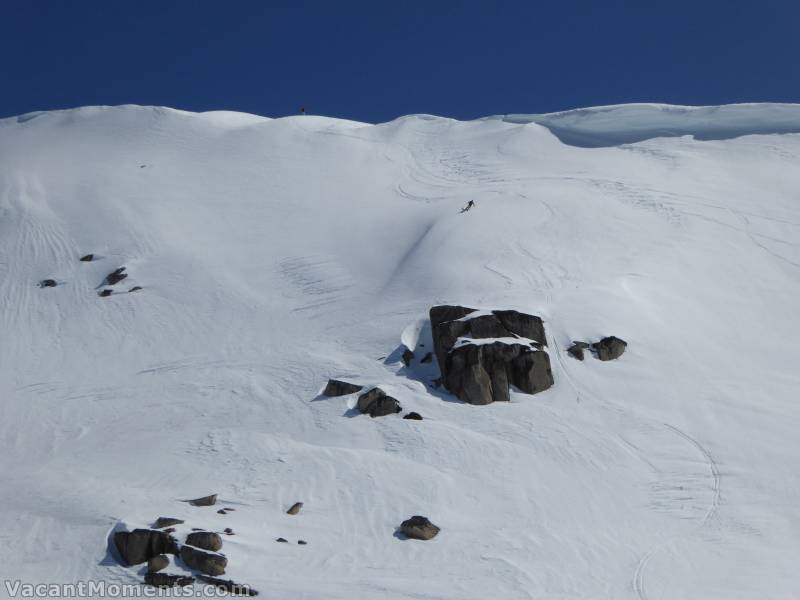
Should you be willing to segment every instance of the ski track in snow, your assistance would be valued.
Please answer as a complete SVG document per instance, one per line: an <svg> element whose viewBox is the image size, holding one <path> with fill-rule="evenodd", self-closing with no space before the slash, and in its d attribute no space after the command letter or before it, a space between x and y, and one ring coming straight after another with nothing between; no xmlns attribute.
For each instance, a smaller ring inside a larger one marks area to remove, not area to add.
<svg viewBox="0 0 800 600"><path fill-rule="evenodd" d="M673 425L666 423L659 423L664 429L674 434L687 443L702 456L708 468L713 494L711 501L697 528L697 530L707 525L716 514L719 508L720 500L721 475L716 461L712 455L702 444L685 432ZM638 600L648 600L648 595L646 591L646 576L648 565L654 557L672 542L682 536L676 536L655 544L641 557L636 566L632 581L632 586ZM552 336L550 342L550 355L555 357L560 373L576 393L576 400L580 403L582 395L576 383L570 374L565 362L564 352ZM642 460L646 462L652 470L660 474L667 470L660 468L642 447L633 444L620 435L620 440L635 452L641 455ZM633 422L641 422L641 418L631 413L626 416ZM583 396L591 398L603 406L609 405L584 392ZM659 444L653 443L653 435L647 434L652 448L657 448ZM572 342L566 339L562 347L566 347ZM673 474L671 478L682 480ZM675 484L667 484L667 490ZM657 423L649 423L648 425L660 425ZM682 493L685 487L679 486Z"/></svg>

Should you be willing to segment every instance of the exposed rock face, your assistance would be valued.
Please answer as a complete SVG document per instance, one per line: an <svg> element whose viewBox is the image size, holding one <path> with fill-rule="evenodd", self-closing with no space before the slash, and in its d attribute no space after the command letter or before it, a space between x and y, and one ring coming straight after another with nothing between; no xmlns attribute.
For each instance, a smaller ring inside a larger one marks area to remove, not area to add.
<svg viewBox="0 0 800 600"><path fill-rule="evenodd" d="M194 578L186 576L165 574L161 573L149 572L145 575L144 582L147 584L156 587L173 587L178 586L182 587L192 585L194 582Z"/></svg>
<svg viewBox="0 0 800 600"><path fill-rule="evenodd" d="M248 585L237 583L232 580L225 580L217 578L201 575L197 578L204 582L212 585L233 595L250 596L256 596L259 592Z"/></svg>
<svg viewBox="0 0 800 600"><path fill-rule="evenodd" d="M116 547L123 560L129 565L141 564L153 557L162 554L178 554L177 540L165 532L148 529L136 529L130 532L124 531L116 532L113 539Z"/></svg>
<svg viewBox="0 0 800 600"><path fill-rule="evenodd" d="M620 357L625 351L627 344L625 341L613 336L609 336L596 343L592 344L592 348L597 354L597 356L600 360L605 361L612 360Z"/></svg>
<svg viewBox="0 0 800 600"><path fill-rule="evenodd" d="M292 515L297 515L300 511L303 506L303 502L296 502L287 510L287 514Z"/></svg>
<svg viewBox="0 0 800 600"><path fill-rule="evenodd" d="M187 535L186 544L198 548L215 552L220 550L222 547L222 539L217 533L211 532L194 532Z"/></svg>
<svg viewBox="0 0 800 600"><path fill-rule="evenodd" d="M542 319L536 316L529 315L511 310L495 311L493 312L500 320L505 329L521 337L535 341L544 346L547 346L546 336Z"/></svg>
<svg viewBox="0 0 800 600"><path fill-rule="evenodd" d="M401 412L402 408L396 399L387 395L379 388L374 388L360 396L358 400L357 407L359 411L372 417L384 416Z"/></svg>
<svg viewBox="0 0 800 600"><path fill-rule="evenodd" d="M416 515L403 522L400 527L400 531L409 538L421 540L429 540L436 536L441 529L433 524L425 517Z"/></svg>
<svg viewBox="0 0 800 600"><path fill-rule="evenodd" d="M211 495L191 500L189 500L189 503L194 506L211 506L215 504L217 499L217 494L213 494Z"/></svg>
<svg viewBox="0 0 800 600"><path fill-rule="evenodd" d="M147 563L148 572L154 573L162 570L166 568L169 564L169 559L166 555L162 554L150 558Z"/></svg>
<svg viewBox="0 0 800 600"><path fill-rule="evenodd" d="M159 517L154 524L154 529L159 529L185 523L181 519L166 517Z"/></svg>
<svg viewBox="0 0 800 600"><path fill-rule="evenodd" d="M362 386L334 379L330 379L327 384L323 394L330 397L335 397L352 394L362 390Z"/></svg>
<svg viewBox="0 0 800 600"><path fill-rule="evenodd" d="M207 575L216 576L224 574L227 563L227 558L220 554L199 549L188 545L181 546L180 556L184 563L190 568L201 572Z"/></svg>
<svg viewBox="0 0 800 600"><path fill-rule="evenodd" d="M109 289L105 289L101 291L97 294L101 297L107 297L111 295L112 295L113 291Z"/></svg>
<svg viewBox="0 0 800 600"><path fill-rule="evenodd" d="M80 258L80 261L85 262L90 262L94 260L94 255L90 253L90 254L85 255Z"/></svg>
<svg viewBox="0 0 800 600"><path fill-rule="evenodd" d="M402 419L413 420L423 420L423 418L419 413L415 412L410 412L402 417L404 418Z"/></svg>
<svg viewBox="0 0 800 600"><path fill-rule="evenodd" d="M55 280L51 279L46 279L41 281L40 281L39 285L41 288L52 287L56 287L57 283Z"/></svg>
<svg viewBox="0 0 800 600"><path fill-rule="evenodd" d="M479 404L509 400L509 385L513 385L526 393L533 394L549 388L553 383L549 357L544 349L546 338L542 320L538 317L514 311L497 311L466 318L476 310L464 307L440 306L431 308L430 314L435 353L438 359L444 385L449 391L468 403ZM496 339L497 341L482 343L477 340ZM464 343L456 344L459 338L464 338Z"/></svg>

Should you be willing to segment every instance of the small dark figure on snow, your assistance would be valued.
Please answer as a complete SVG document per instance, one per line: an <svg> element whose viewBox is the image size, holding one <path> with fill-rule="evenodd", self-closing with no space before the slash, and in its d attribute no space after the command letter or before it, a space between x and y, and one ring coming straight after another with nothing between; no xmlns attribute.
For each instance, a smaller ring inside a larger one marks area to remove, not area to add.
<svg viewBox="0 0 800 600"><path fill-rule="evenodd" d="M474 200L470 200L467 204L467 205L462 208L460 212L463 213L468 211L475 206Z"/></svg>
<svg viewBox="0 0 800 600"><path fill-rule="evenodd" d="M306 114L306 110L304 106L302 106L301 105L300 110L301 115L305 115Z"/></svg>

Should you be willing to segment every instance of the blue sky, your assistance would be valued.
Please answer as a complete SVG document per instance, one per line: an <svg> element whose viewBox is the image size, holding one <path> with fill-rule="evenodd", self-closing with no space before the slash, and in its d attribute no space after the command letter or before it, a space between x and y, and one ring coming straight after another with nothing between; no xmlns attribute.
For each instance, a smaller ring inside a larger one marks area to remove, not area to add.
<svg viewBox="0 0 800 600"><path fill-rule="evenodd" d="M412 113L429 113L463 119L503 113L546 112L584 106L643 101L683 104L713 104L753 101L800 102L800 2L795 0L591 1L509 2L498 1L358 2L150 0L0 0L0 118L32 111L98 104L155 104L193 110L229 109L273 116L296 114L302 105L311 113L377 122Z"/></svg>

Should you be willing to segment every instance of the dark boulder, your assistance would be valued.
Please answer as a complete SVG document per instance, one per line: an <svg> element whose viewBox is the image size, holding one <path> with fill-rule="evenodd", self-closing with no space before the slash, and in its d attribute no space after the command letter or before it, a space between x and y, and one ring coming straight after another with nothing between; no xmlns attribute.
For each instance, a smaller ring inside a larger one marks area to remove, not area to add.
<svg viewBox="0 0 800 600"><path fill-rule="evenodd" d="M284 538L280 537L276 539L276 542L283 543L289 543L287 542L289 541Z"/></svg>
<svg viewBox="0 0 800 600"><path fill-rule="evenodd" d="M237 583L231 580L225 580L199 574L198 579L232 595L247 596L255 596L259 594L258 590L253 589L250 585Z"/></svg>
<svg viewBox="0 0 800 600"><path fill-rule="evenodd" d="M140 286L135 286L130 289L129 288L129 293L130 293L136 292L142 290L142 287Z"/></svg>
<svg viewBox="0 0 800 600"><path fill-rule="evenodd" d="M132 531L119 531L114 534L114 543L120 555L127 565L134 565L144 563L153 557L162 554L178 554L177 540L165 532L148 529L136 529Z"/></svg>
<svg viewBox="0 0 800 600"><path fill-rule="evenodd" d="M352 394L362 390L364 386L361 386L340 380L330 379L327 384L323 392L324 396L335 397Z"/></svg>
<svg viewBox="0 0 800 600"><path fill-rule="evenodd" d="M357 407L360 412L364 414L368 414L372 417L384 416L401 412L402 408L396 399L387 395L384 391L379 388L374 388L360 396L357 403Z"/></svg>
<svg viewBox="0 0 800 600"><path fill-rule="evenodd" d="M180 556L184 563L190 568L212 576L224 575L227 564L227 559L224 555L213 552L209 552L187 545L181 546Z"/></svg>
<svg viewBox="0 0 800 600"><path fill-rule="evenodd" d="M44 288L51 287L55 287L57 286L57 282L55 280L51 279L45 279L39 282L39 287Z"/></svg>
<svg viewBox="0 0 800 600"><path fill-rule="evenodd" d="M90 262L94 260L94 255L90 253L81 257L80 260L82 262Z"/></svg>
<svg viewBox="0 0 800 600"><path fill-rule="evenodd" d="M304 540L301 539L297 541L298 545L307 545L307 542Z"/></svg>
<svg viewBox="0 0 800 600"><path fill-rule="evenodd" d="M414 353L406 347L402 354L401 358L404 365L408 367L411 363L414 358Z"/></svg>
<svg viewBox="0 0 800 600"><path fill-rule="evenodd" d="M217 494L213 494L211 495L191 500L188 501L191 505L196 506L211 506L215 504L217 499Z"/></svg>
<svg viewBox="0 0 800 600"><path fill-rule="evenodd" d="M408 538L422 540L429 540L436 536L441 529L433 524L425 517L416 515L403 522L400 527L400 531Z"/></svg>
<svg viewBox="0 0 800 600"><path fill-rule="evenodd" d="M299 513L303 506L303 502L295 502L286 512L290 515L296 515Z"/></svg>
<svg viewBox="0 0 800 600"><path fill-rule="evenodd" d="M188 535L186 540L186 544L202 549L215 552L219 551L222 547L222 540L218 533L203 531L201 532L193 532Z"/></svg>
<svg viewBox="0 0 800 600"><path fill-rule="evenodd" d="M176 525L183 524L184 520L179 519L175 518L165 517L159 517L154 524L154 529L161 529L166 527L170 527Z"/></svg>
<svg viewBox="0 0 800 600"><path fill-rule="evenodd" d="M592 349L596 352L597 358L603 361L613 360L620 357L626 349L627 343L621 339L613 336L609 336L596 343L592 344Z"/></svg>
<svg viewBox="0 0 800 600"><path fill-rule="evenodd" d="M148 572L154 573L162 570L169 566L169 559L166 555L162 554L150 558L147 562L147 566Z"/></svg>
<svg viewBox="0 0 800 600"><path fill-rule="evenodd" d="M145 575L144 580L145 584L152 586L161 588L182 587L188 586L194 584L194 578L192 577L179 575L172 575L161 573L149 572Z"/></svg>
<svg viewBox="0 0 800 600"><path fill-rule="evenodd" d="M423 420L423 418L419 413L415 412L410 412L402 417L404 418L402 419L411 420Z"/></svg>
<svg viewBox="0 0 800 600"><path fill-rule="evenodd" d="M97 294L101 297L107 297L111 295L112 295L113 291L109 289L105 289L101 291Z"/></svg>
<svg viewBox="0 0 800 600"><path fill-rule="evenodd" d="M234 531L230 528L225 528L223 532L227 535L235 535Z"/></svg>
<svg viewBox="0 0 800 600"><path fill-rule="evenodd" d="M578 343L574 343L572 346L567 349L568 354L569 354L574 358L583 362L584 358L584 348L580 345Z"/></svg>
<svg viewBox="0 0 800 600"><path fill-rule="evenodd" d="M105 285L114 285L128 277L128 275L124 272L126 268L124 267L120 267L106 276L105 281Z"/></svg>

